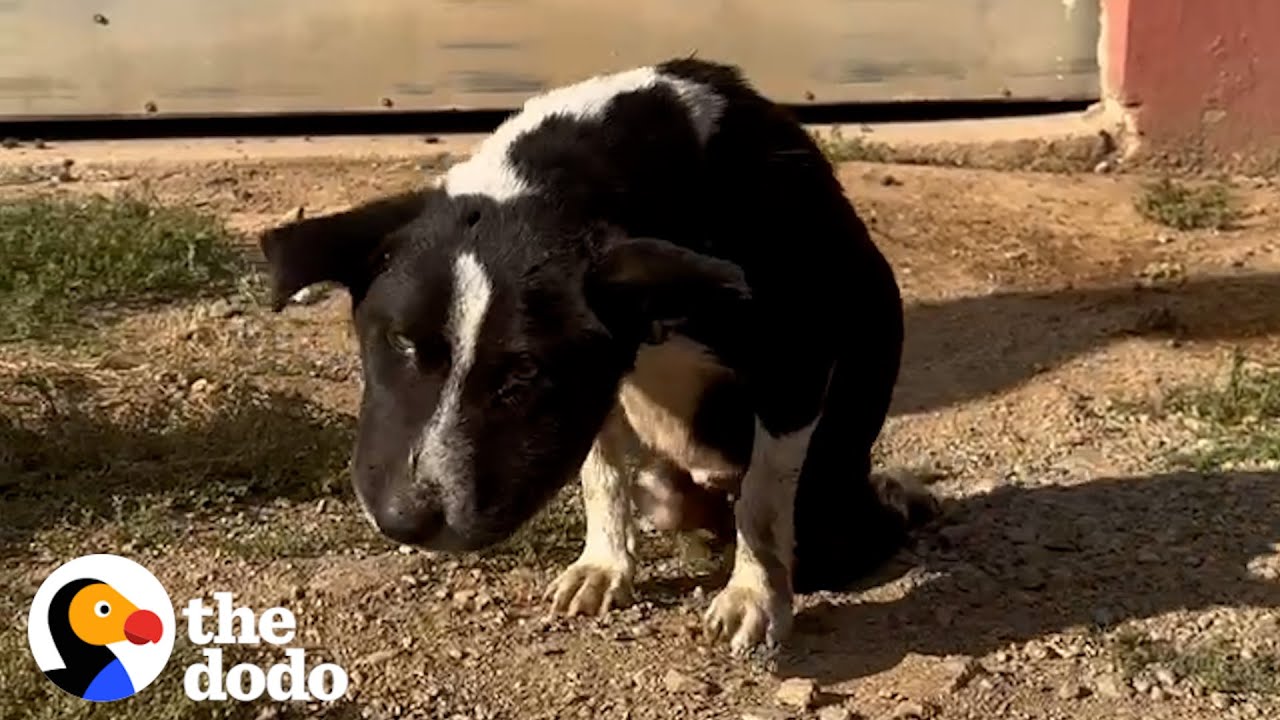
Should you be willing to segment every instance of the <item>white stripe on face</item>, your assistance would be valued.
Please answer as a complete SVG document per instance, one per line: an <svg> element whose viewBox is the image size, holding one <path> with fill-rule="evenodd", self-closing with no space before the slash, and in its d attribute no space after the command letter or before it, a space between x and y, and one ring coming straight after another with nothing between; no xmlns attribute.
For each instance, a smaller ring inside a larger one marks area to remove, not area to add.
<svg viewBox="0 0 1280 720"><path fill-rule="evenodd" d="M477 342L492 297L492 284L483 267L473 253L463 252L456 257L453 269L453 288L446 330L451 344L452 365L437 406L413 452L417 460L414 484L435 483L440 493L447 519L452 521L459 513L471 510L473 498L469 488L470 474L465 467L471 452L469 444L459 432L461 394L469 371L474 361Z"/></svg>

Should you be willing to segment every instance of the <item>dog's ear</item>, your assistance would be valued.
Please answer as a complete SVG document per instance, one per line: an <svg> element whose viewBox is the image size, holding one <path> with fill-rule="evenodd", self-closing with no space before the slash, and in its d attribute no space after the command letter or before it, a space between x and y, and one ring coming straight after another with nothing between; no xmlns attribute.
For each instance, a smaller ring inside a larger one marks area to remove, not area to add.
<svg viewBox="0 0 1280 720"><path fill-rule="evenodd" d="M391 249L389 236L418 217L426 205L423 191L412 191L371 201L341 212L293 222L267 230L260 236L259 245L270 268L272 309L279 313L296 293L321 281L341 284L357 301L373 281Z"/></svg>
<svg viewBox="0 0 1280 720"><path fill-rule="evenodd" d="M671 329L691 324L710 326L725 323L736 325L743 321L750 298L750 290L742 270L735 264L690 250L663 240L651 238L621 238L606 242L594 261L586 279L588 303L610 332L628 341L657 342Z"/></svg>

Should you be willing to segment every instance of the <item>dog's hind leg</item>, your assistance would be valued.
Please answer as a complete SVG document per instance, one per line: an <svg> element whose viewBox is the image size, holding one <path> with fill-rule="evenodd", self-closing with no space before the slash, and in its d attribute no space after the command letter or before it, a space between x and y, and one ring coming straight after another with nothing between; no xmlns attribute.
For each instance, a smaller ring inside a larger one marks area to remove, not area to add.
<svg viewBox="0 0 1280 720"><path fill-rule="evenodd" d="M911 530L935 516L938 508L935 498L911 480L872 473L872 449L888 411L897 369L896 358L882 350L879 359L865 355L841 359L833 376L823 417L815 431L800 479L795 506L796 537L793 588L799 593L841 589L878 568L903 546Z"/></svg>
<svg viewBox="0 0 1280 720"><path fill-rule="evenodd" d="M584 548L581 554L548 588L546 594L555 613L598 615L629 604L633 598L635 532L631 509L631 496L634 479L633 436L620 409L614 410L596 439L580 472L587 528Z"/></svg>

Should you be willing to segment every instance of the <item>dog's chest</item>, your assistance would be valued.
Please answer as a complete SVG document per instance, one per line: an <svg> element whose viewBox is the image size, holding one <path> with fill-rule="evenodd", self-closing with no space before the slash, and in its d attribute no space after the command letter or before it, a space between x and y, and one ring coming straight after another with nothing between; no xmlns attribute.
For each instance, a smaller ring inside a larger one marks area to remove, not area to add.
<svg viewBox="0 0 1280 720"><path fill-rule="evenodd" d="M629 422L642 442L690 473L697 482L708 485L723 485L739 475L743 468L729 458L733 455L724 448L714 447L699 437L698 422L716 421L715 417L706 418L704 403L710 392L733 381L733 373L719 364L704 347L683 337L675 336L660 345L645 346L639 351L633 372L624 378L618 398Z"/></svg>

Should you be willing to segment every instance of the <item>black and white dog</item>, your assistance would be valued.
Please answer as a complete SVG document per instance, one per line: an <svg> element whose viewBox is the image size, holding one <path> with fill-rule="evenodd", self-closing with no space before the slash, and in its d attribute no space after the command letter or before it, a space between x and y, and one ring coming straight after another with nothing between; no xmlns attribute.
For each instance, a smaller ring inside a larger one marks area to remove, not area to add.
<svg viewBox="0 0 1280 720"><path fill-rule="evenodd" d="M363 393L353 468L355 492L378 530L395 541L441 550L472 551L506 539L577 475L582 481L587 527L584 551L547 591L556 612L599 613L629 601L635 570L633 508L662 528L726 528L737 535L732 574L706 613L707 629L739 653L784 639L791 625L793 593L839 588L887 558L934 506L926 493L871 475L871 451L887 413L899 370L903 330L902 304L895 278L811 137L786 111L758 94L734 67L695 59L678 59L567 85L531 99L435 186L272 229L260 241L271 268L276 312L312 283L337 282L350 292L363 369Z"/></svg>

